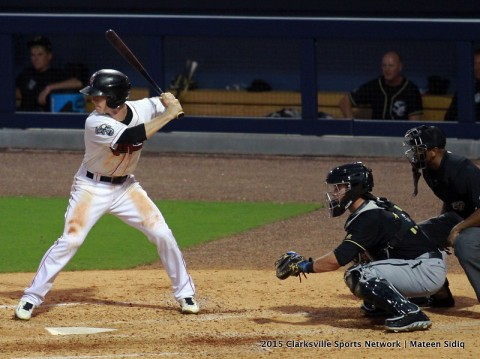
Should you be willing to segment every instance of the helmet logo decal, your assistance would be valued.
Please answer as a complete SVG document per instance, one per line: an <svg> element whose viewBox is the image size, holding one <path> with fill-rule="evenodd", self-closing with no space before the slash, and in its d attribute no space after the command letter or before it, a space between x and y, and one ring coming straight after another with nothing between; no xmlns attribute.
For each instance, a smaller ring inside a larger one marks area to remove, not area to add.
<svg viewBox="0 0 480 359"><path fill-rule="evenodd" d="M97 126L95 129L95 134L100 134L108 136L113 136L114 134L114 130L111 126L106 124L104 124Z"/></svg>

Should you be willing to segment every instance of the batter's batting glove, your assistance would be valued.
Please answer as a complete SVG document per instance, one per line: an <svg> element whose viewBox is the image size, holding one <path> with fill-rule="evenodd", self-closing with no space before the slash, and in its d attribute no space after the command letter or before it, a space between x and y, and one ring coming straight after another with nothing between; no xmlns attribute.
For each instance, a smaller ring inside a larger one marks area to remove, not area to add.
<svg viewBox="0 0 480 359"><path fill-rule="evenodd" d="M303 256L293 251L289 251L281 256L275 263L276 271L276 275L279 279L283 280L291 276L299 276L301 281L301 274L306 278L306 273L314 273L313 266L313 259L311 258L307 259Z"/></svg>

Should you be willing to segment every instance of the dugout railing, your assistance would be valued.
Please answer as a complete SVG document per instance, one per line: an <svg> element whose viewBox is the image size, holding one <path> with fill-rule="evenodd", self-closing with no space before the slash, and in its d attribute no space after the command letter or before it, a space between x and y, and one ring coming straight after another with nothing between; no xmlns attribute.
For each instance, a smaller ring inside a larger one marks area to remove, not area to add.
<svg viewBox="0 0 480 359"><path fill-rule="evenodd" d="M480 20L428 19L312 18L215 16L96 15L0 14L0 44L2 51L0 58L0 67L3 71L2 82L0 89L0 128L83 128L86 114L60 113L23 113L15 111L15 88L14 39L17 34L46 33L70 33L74 42L77 35L102 36L107 29L112 28L122 35L137 35L149 39L150 55L144 61L144 65L163 88L168 87L163 68L152 65L164 56L164 39L169 36L224 37L292 39L298 42L300 65L301 118L232 118L200 116L187 116L189 120L173 122L166 127L166 131L184 131L326 135L401 136L413 125L410 121L341 120L318 119L318 100L316 44L319 39L351 40L355 39L410 40L430 42L442 40L454 42L458 76L459 122L438 122L439 126L448 131L450 137L476 139L480 137L480 127L475 121L473 78L472 60L474 47L480 36ZM97 49L86 49L96 56Z"/></svg>

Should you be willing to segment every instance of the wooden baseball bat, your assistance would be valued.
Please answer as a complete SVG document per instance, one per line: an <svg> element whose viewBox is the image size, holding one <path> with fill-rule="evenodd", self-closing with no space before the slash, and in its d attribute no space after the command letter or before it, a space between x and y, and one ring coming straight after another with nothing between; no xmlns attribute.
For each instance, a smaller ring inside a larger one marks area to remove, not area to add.
<svg viewBox="0 0 480 359"><path fill-rule="evenodd" d="M157 92L160 95L164 93L164 92L158 85L151 76L146 70L142 64L130 49L114 30L110 29L105 32L105 37L110 43L122 56L132 67L142 75L144 79L148 81ZM176 117L179 118L184 116L184 112L180 112Z"/></svg>

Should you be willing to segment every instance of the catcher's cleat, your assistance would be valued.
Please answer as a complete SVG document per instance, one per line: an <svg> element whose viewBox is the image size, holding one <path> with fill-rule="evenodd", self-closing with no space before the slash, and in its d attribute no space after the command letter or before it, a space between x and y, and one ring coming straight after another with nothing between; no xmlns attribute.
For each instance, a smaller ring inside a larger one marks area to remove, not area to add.
<svg viewBox="0 0 480 359"><path fill-rule="evenodd" d="M455 301L451 292L449 288L449 283L447 278L442 288L438 292L431 296L426 297L410 298L410 301L416 304L421 307L442 308L449 308L455 306Z"/></svg>
<svg viewBox="0 0 480 359"><path fill-rule="evenodd" d="M36 307L31 303L24 301L21 300L17 306L15 312L15 316L19 319L24 320L28 320L31 318L33 310Z"/></svg>
<svg viewBox="0 0 480 359"><path fill-rule="evenodd" d="M364 301L360 307L366 317L382 317L389 316L389 313L382 309L377 307L369 302L365 301Z"/></svg>
<svg viewBox="0 0 480 359"><path fill-rule="evenodd" d="M386 330L396 332L405 332L425 330L429 329L431 327L432 323L428 317L420 310L397 317L391 318L387 318L385 322L385 326Z"/></svg>
<svg viewBox="0 0 480 359"><path fill-rule="evenodd" d="M189 298L184 298L179 300L179 303L181 307L181 312L184 314L195 314L199 313L200 309L199 305L193 297L187 297Z"/></svg>

